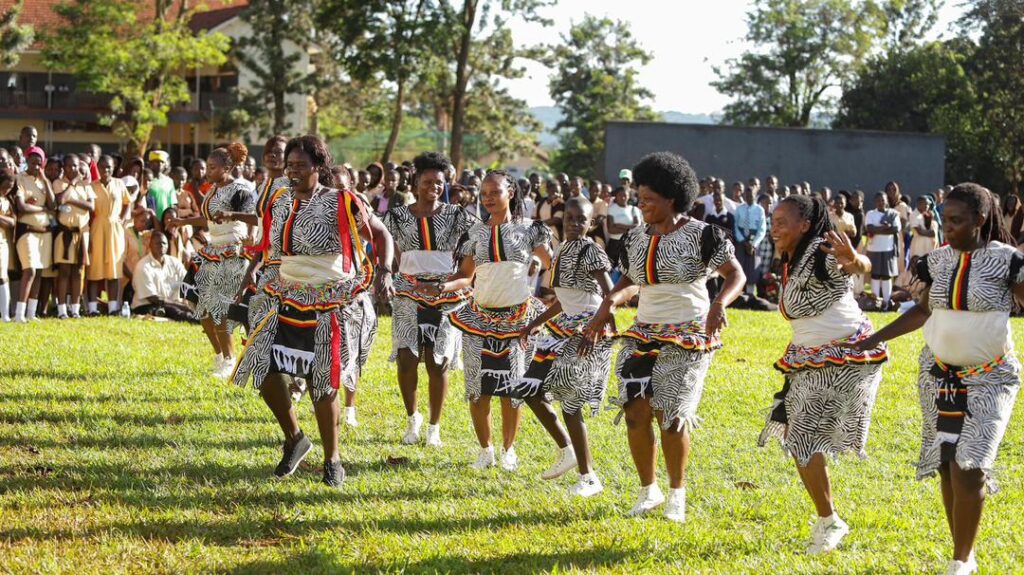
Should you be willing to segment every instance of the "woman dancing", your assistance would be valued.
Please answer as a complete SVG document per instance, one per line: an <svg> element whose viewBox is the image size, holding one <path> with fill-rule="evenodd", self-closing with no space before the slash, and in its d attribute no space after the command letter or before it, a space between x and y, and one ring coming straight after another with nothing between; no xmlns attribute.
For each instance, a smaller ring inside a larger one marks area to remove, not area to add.
<svg viewBox="0 0 1024 575"><path fill-rule="evenodd" d="M463 333L463 353L466 394L475 431L480 447L477 459L470 467L483 469L496 465L495 453L491 440L490 408L492 395L501 396L503 453L500 461L504 470L513 471L519 466L514 444L520 421L520 411L511 398L532 354L532 349L524 349L516 343L522 329L541 312L541 303L533 297L528 270L536 257L544 269L550 265L550 231L542 222L523 218L523 201L516 180L507 171L495 170L486 175L481 186L481 202L490 216L487 222L475 223L458 253L463 257L459 270L452 278L436 285L418 284L417 292L432 297L457 292L473 285L474 291L470 302L449 316L452 324Z"/></svg>
<svg viewBox="0 0 1024 575"><path fill-rule="evenodd" d="M923 414L922 443L917 471L918 480L939 473L943 502L953 541L953 557L946 572L951 575L975 574L977 565L973 551L984 503L986 483L991 483L996 456L1008 423L1019 388L1020 364L1014 352L1009 317L1015 300L1024 302L1024 255L1013 247L994 194L976 183L964 183L955 187L946 197L943 214L943 232L948 245L926 254L918 261L917 278L928 286L915 306L884 328L852 346L861 351L873 349L881 343L922 328L926 345L921 353L918 380L920 402Z"/></svg>
<svg viewBox="0 0 1024 575"><path fill-rule="evenodd" d="M350 191L332 189L331 156L322 140L312 135L289 140L285 152L287 173L292 185L276 194L263 217L271 220L263 226L269 230L260 247L282 255L278 275L263 288L267 295L254 315L256 321L232 379L243 386L250 376L284 432L283 457L273 472L279 479L292 474L313 446L299 426L290 391L292 378L304 378L308 385L324 450L323 483L337 487L343 483L345 473L338 454L339 388L349 385L358 372L343 311L355 296L369 288L371 277L361 238L371 239L380 270L378 289L386 295L390 290L390 268L393 248L390 236L378 221L368 219L365 208Z"/></svg>
<svg viewBox="0 0 1024 575"><path fill-rule="evenodd" d="M602 336L616 306L623 305L632 295L628 287L639 285L639 305L635 323L621 335L624 343L618 355L616 371L619 381L619 395L613 401L624 409L630 449L641 483L639 496L629 515L640 516L666 501L656 482L656 441L650 425L657 418L671 488L664 516L679 523L685 521L685 477L691 433L697 422L696 411L714 351L721 347L720 332L726 321L725 309L741 291L746 280L725 230L686 216L699 190L696 175L684 158L664 151L646 156L632 169L644 222L623 237L623 275L586 328L585 335L594 345ZM709 275L716 272L726 279L715 301L710 301L706 284Z"/></svg>
<svg viewBox="0 0 1024 575"><path fill-rule="evenodd" d="M775 367L786 377L783 389L776 395L767 423L758 440L763 447L771 437L777 437L796 462L798 472L816 508L818 519L812 530L807 553L816 554L835 549L850 529L835 511L825 456L851 451L864 457L871 414L887 353L884 343L857 353L845 345L859 341L873 334L871 323L859 308L853 293L853 276L869 273L871 265L867 257L856 252L848 235L834 229L828 208L818 196L790 196L780 202L773 214L772 237L781 254L783 270L778 309L792 328L792 341Z"/></svg>
<svg viewBox="0 0 1024 575"><path fill-rule="evenodd" d="M422 361L426 367L429 389L429 421L425 441L428 446L441 447L440 417L448 386L448 371L456 360L462 341L461 332L453 327L450 318L451 313L465 304L470 294L468 286L438 295L424 293L429 286L440 287L455 271L454 253L460 241L475 221L456 204L442 203L440 199L448 183L447 174L451 166L450 161L442 154L427 152L415 158L413 182L416 198L415 204L391 208L383 217L384 224L396 241L400 270L395 280L396 296L392 302L392 361L397 361L399 387L407 415L407 428L400 442L407 445L419 442L423 418L417 409L418 365Z"/></svg>
<svg viewBox="0 0 1024 575"><path fill-rule="evenodd" d="M583 416L585 409L596 415L603 400L611 359L611 337L601 338L593 349L583 349L585 355L581 357L579 351L590 342L583 339L582 331L612 288L610 276L611 264L603 249L586 235L593 222L593 205L585 199L574 197L566 201L563 229L565 241L558 248L551 273L551 286L557 299L548 309L523 329L520 338L524 348L528 346L530 337L545 327L545 334L537 340L534 357L520 384L528 405L559 448L558 459L540 476L546 480L556 479L577 466L580 478L570 490L571 494L586 497L595 495L604 489L594 470ZM552 400L560 402L565 428L561 426L551 405Z"/></svg>

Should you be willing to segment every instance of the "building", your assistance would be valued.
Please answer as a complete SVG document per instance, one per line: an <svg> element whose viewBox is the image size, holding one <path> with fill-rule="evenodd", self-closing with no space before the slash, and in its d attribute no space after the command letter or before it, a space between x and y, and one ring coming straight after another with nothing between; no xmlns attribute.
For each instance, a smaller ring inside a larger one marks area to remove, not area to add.
<svg viewBox="0 0 1024 575"><path fill-rule="evenodd" d="M118 151L123 144L110 128L99 124L98 115L108 110L110 96L86 92L77 88L75 77L59 70L47 70L43 63L40 44L36 43L21 55L20 61L14 69L0 71L0 142L16 140L21 127L33 124L39 131L39 140L46 149L62 152L82 151L88 143L100 144L106 151ZM220 141L214 130L218 114L229 112L236 101L236 90L249 88L255 80L245 69L240 70L230 61L223 66L192 70L187 73L192 99L169 112L169 125L154 129L150 144L168 150L177 164L187 157L203 157ZM234 40L251 34L251 29L240 16L248 4L248 0L219 0L206 3L207 8L195 14L189 24L192 29L219 32ZM38 33L63 25L63 21L52 9L64 0L33 0L26 2L18 23L32 25ZM308 100L303 95L288 95L292 109L289 121L296 133L305 133L307 126ZM0 0L0 12L10 7L15 0ZM257 134L245 134L246 142L257 143ZM309 65L308 55L303 54L303 64Z"/></svg>

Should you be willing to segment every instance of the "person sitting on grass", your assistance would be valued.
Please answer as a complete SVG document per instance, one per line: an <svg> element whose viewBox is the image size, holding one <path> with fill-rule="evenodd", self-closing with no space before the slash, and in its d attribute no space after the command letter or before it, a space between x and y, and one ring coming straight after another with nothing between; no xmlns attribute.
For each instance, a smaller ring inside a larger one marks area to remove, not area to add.
<svg viewBox="0 0 1024 575"><path fill-rule="evenodd" d="M169 244L167 234L153 231L148 238L148 253L135 265L132 276L132 284L134 295L131 304L132 311L137 315L148 315L193 323L199 323L179 295L180 287L186 273L185 268L181 261L167 253Z"/></svg>

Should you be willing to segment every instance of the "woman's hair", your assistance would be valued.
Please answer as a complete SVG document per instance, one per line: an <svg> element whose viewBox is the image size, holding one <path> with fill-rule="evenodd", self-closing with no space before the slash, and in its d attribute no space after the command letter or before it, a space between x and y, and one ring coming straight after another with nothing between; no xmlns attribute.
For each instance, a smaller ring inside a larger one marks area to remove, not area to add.
<svg viewBox="0 0 1024 575"><path fill-rule="evenodd" d="M691 207L698 193L699 187L696 175L689 163L681 156L668 152L659 152L645 156L632 168L634 184L638 187L645 186L663 197L673 200L673 208L678 213L686 213Z"/></svg>
<svg viewBox="0 0 1024 575"><path fill-rule="evenodd" d="M286 145L285 154L285 159L294 151L298 150L308 155L314 168L318 173L318 180L321 185L332 187L334 183L334 177L331 171L333 159L325 143L318 136L306 135L291 139Z"/></svg>
<svg viewBox="0 0 1024 575"><path fill-rule="evenodd" d="M820 238L824 238L827 232L835 230L828 208L823 199L817 195L794 195L782 199L780 204L788 203L796 208L798 216L811 222L809 228L800 239L794 251L791 259L787 256L783 256L783 263L796 262L800 261L813 240ZM826 254L820 250L816 250L813 263L815 276L823 282L828 280L829 275L826 265Z"/></svg>
<svg viewBox="0 0 1024 575"><path fill-rule="evenodd" d="M267 149L279 144L287 145L288 141L286 137L279 135L274 135L265 142L264 149Z"/></svg>
<svg viewBox="0 0 1024 575"><path fill-rule="evenodd" d="M524 216L524 209L525 205L523 196L520 191L515 177L511 175L507 170L497 169L486 173L484 180L491 179L495 179L503 183L507 190L512 193L509 204L509 210L513 221L520 221Z"/></svg>
<svg viewBox="0 0 1024 575"><path fill-rule="evenodd" d="M447 182L448 172L452 165L448 157L443 154L436 152L425 152L413 158L413 171L412 180L414 187L420 173L430 170L436 170L442 172Z"/></svg>
<svg viewBox="0 0 1024 575"><path fill-rule="evenodd" d="M983 218L980 233L982 241L986 243L993 241L1014 245L1013 240L1003 221L997 196L988 189L978 184L968 182L957 185L946 195L946 202L957 201L964 203L972 211Z"/></svg>
<svg viewBox="0 0 1024 575"><path fill-rule="evenodd" d="M233 142L225 147L219 147L210 152L208 159L215 159L228 169L244 163L248 156L248 150L244 144L237 142Z"/></svg>

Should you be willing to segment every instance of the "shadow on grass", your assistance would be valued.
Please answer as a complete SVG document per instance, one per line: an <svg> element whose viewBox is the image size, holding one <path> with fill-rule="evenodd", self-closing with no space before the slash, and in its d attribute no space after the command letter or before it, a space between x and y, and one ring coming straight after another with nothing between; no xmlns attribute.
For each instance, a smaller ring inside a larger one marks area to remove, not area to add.
<svg viewBox="0 0 1024 575"><path fill-rule="evenodd" d="M278 560L258 560L219 572L228 575L244 574L265 575L289 572L298 573L444 573L457 574L488 573L521 573L558 570L560 572L573 569L588 571L603 567L612 567L631 559L631 554L619 549L603 547L593 549L570 551L562 553L536 553L522 552L483 559L471 559L443 555L416 561L403 561L399 559L390 562L353 564L340 562L334 555L317 550L307 550L288 554Z"/></svg>
<svg viewBox="0 0 1024 575"><path fill-rule="evenodd" d="M88 371L56 369L24 368L6 368L0 370L0 380L10 380L22 378L29 379L43 379L64 382L74 381L95 383L100 380L123 380L127 382L137 383L159 381L164 381L173 375L166 372L158 372L139 370L123 370L113 371L106 369L101 369L94 371ZM28 399L37 398L40 394L26 394L19 394ZM10 394L0 394L0 400L6 399ZM52 394L59 398L65 398L65 394ZM187 375L186 372L179 375Z"/></svg>

